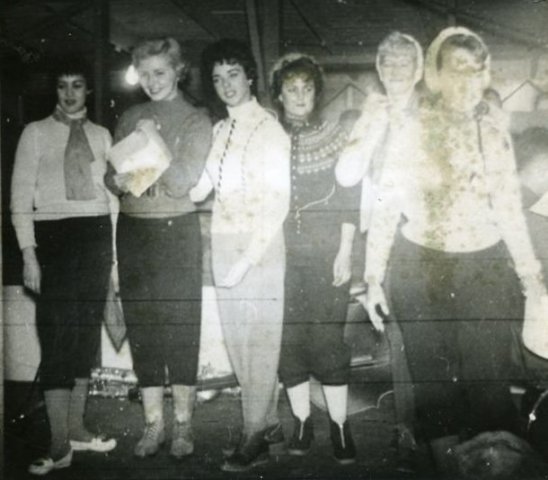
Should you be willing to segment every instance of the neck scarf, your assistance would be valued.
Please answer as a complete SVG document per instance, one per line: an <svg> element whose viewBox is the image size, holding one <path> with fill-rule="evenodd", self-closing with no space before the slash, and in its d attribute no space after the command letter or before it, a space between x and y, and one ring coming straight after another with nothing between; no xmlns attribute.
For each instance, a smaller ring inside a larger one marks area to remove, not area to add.
<svg viewBox="0 0 548 480"><path fill-rule="evenodd" d="M66 199L80 201L92 200L96 198L96 194L93 182L91 167L94 157L86 135L83 126L87 119L85 110L81 117L77 118L72 117L66 114L61 108L57 107L52 115L54 119L69 126L70 130L69 136L64 154L64 172Z"/></svg>

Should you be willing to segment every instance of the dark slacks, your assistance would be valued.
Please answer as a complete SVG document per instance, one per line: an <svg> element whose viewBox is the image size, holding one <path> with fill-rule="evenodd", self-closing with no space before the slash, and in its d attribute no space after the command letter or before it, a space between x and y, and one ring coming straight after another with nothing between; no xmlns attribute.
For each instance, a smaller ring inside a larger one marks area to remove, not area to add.
<svg viewBox="0 0 548 480"><path fill-rule="evenodd" d="M37 244L37 254L42 274L41 293L37 298L36 322L41 351L40 379L43 390L73 387L75 378L87 378L95 362L100 343L101 326L112 262L112 232L110 215L96 217L85 217L35 222L35 233Z"/></svg>
<svg viewBox="0 0 548 480"><path fill-rule="evenodd" d="M310 251L307 258L292 252L289 243L285 281L285 295L284 320L279 371L280 378L286 387L292 387L309 380L311 373L322 383L329 385L343 385L348 383L350 372L350 348L344 341L344 332L349 300L349 283L337 288L333 286L333 270L334 252L325 253L320 250L312 259Z"/></svg>
<svg viewBox="0 0 548 480"><path fill-rule="evenodd" d="M198 214L192 213L178 217L155 219L142 219L120 214L117 229L117 249L119 266L120 290L134 366L141 387L162 386L166 380L166 366L171 384L195 385L197 375L201 318L202 274L201 236Z"/></svg>
<svg viewBox="0 0 548 480"><path fill-rule="evenodd" d="M414 386L418 433L429 439L456 434L471 435L482 431L503 430L518 432L517 412L511 399L509 385L511 378L510 360L511 322L523 316L523 300L518 279L509 264L507 251L502 243L480 252L450 254L421 247L399 236L393 249L387 281L393 311L401 328L410 372Z"/></svg>

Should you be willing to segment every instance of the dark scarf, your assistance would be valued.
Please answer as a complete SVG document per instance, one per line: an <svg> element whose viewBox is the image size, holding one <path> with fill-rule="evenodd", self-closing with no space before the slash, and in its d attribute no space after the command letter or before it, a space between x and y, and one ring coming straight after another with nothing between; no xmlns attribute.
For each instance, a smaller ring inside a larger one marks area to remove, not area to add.
<svg viewBox="0 0 548 480"><path fill-rule="evenodd" d="M71 119L61 108L56 107L53 116L54 119L69 126L70 130L69 136L64 154L64 171L66 199L80 201L92 200L96 198L96 194L94 186L91 168L91 164L95 159L83 127L88 117L84 114L83 118Z"/></svg>

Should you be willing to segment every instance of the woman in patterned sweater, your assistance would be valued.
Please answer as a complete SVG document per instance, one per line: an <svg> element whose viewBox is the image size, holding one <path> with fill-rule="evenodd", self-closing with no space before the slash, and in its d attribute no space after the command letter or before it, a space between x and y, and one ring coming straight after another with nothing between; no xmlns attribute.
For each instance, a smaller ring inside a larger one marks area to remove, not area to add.
<svg viewBox="0 0 548 480"><path fill-rule="evenodd" d="M357 209L358 199L353 197L353 191L339 190L336 185L334 170L338 156L345 143L346 135L338 125L322 120L317 113L317 101L323 89L322 70L312 57L299 54L290 54L281 58L275 66L271 75L271 89L273 98L280 104L283 115L282 122L291 139L291 193L290 212L284 224L287 253L285 290L284 326L279 373L287 392L295 419L295 430L289 444L289 454L299 456L308 453L313 437L313 427L310 415L309 378L312 374L321 382L327 403L335 458L341 465L355 461L355 449L347 418L347 387L350 369L350 351L343 338L349 292L349 282L351 275L351 251L355 228L352 211Z"/></svg>

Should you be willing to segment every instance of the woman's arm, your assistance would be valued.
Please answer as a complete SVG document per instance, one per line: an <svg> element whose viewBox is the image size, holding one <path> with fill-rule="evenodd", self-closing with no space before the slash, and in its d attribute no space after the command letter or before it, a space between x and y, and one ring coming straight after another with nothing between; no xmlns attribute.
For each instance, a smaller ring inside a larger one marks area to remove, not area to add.
<svg viewBox="0 0 548 480"><path fill-rule="evenodd" d="M39 132L35 124L31 124L23 130L16 150L14 167L11 184L11 217L15 230L20 249L22 250L27 247L35 247L34 222L33 215L40 156L39 147Z"/></svg>
<svg viewBox="0 0 548 480"><path fill-rule="evenodd" d="M158 180L167 189L169 196L180 198L188 194L190 189L195 186L201 177L205 165L206 159L211 147L212 133L212 127L209 119L204 113L197 113L190 116L181 127L180 144L176 146L176 151L172 152L174 157L169 167Z"/></svg>
<svg viewBox="0 0 548 480"><path fill-rule="evenodd" d="M258 132L257 138L248 149L248 153L255 161L250 166L252 170L245 176L253 182L245 186L247 195L247 201L251 203L255 212L250 243L240 259L233 266L225 278L216 284L220 287L230 288L240 283L250 269L261 261L272 240L281 231L283 223L289 210L290 196L290 140L277 122L268 122L269 128Z"/></svg>
<svg viewBox="0 0 548 480"><path fill-rule="evenodd" d="M205 167L198 182L189 192L190 199L195 203L199 203L204 201L209 195L213 189L213 184L209 175Z"/></svg>
<svg viewBox="0 0 548 480"><path fill-rule="evenodd" d="M38 139L39 133L35 125L31 124L25 128L20 138L16 152L14 168L11 185L11 204L12 220L23 259L23 282L25 286L36 293L40 293L41 277L41 270L36 255L36 245L33 214L35 193L39 164L39 156Z"/></svg>
<svg viewBox="0 0 548 480"><path fill-rule="evenodd" d="M339 184L345 187L350 187L358 184L366 174L369 168L370 163L388 126L388 105L386 97L375 94L371 94L367 100L362 110L362 114L355 124L349 137L347 145L343 150L337 163L335 171L336 177Z"/></svg>
<svg viewBox="0 0 548 480"><path fill-rule="evenodd" d="M397 187L402 188L401 182L397 179L405 170L400 171L397 159L388 157L386 161L380 180L379 193L380 201L376 203L373 210L367 238L364 280L368 287L366 307L371 321L376 329L380 331L384 330L382 317L377 310L378 306L384 315L388 315L389 311L383 287L389 258L398 226L402 216L402 199Z"/></svg>
<svg viewBox="0 0 548 480"><path fill-rule="evenodd" d="M486 156L487 168L487 180L490 184L491 200L499 230L513 261L515 269L521 281L526 296L537 296L546 294L546 289L542 273L541 265L535 255L523 209L519 179L516 170L515 159L510 138L506 133L502 139L494 137L496 132L483 130L483 142Z"/></svg>
<svg viewBox="0 0 548 480"><path fill-rule="evenodd" d="M333 266L333 275L334 277L333 286L338 287L344 285L351 279L352 273L352 247L356 229L356 225L352 223L341 223L341 238L339 248Z"/></svg>
<svg viewBox="0 0 548 480"><path fill-rule="evenodd" d="M248 193L248 201L252 202L256 211L255 222L252 228L253 234L249 245L244 254L245 259L252 265L259 263L275 235L280 231L289 210L290 196L290 141L280 125L276 122L268 122L262 129L257 132L253 147L250 144L250 149L256 159L252 166L253 171L249 173L248 178L252 179L253 184L247 185Z"/></svg>

